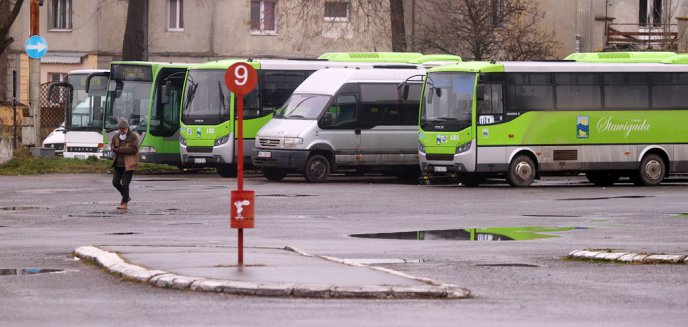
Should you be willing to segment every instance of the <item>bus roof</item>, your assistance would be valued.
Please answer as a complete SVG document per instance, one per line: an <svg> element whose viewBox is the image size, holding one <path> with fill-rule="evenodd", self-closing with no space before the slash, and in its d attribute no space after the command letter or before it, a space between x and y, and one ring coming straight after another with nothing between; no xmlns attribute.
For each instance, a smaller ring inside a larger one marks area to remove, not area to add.
<svg viewBox="0 0 688 327"><path fill-rule="evenodd" d="M462 62L461 56L446 54L437 54L425 55L421 53L399 52L353 52L349 53L341 52L334 52L321 55L318 59L325 59L329 61L348 62L392 63L398 63L419 64L427 67L431 67L448 64Z"/></svg>
<svg viewBox="0 0 688 327"><path fill-rule="evenodd" d="M294 93L317 94L334 95L344 83L363 82L373 83L376 82L390 82L399 83L415 75L423 76L426 71L423 69L387 69L383 68L375 69L361 69L334 68L316 71L297 87Z"/></svg>
<svg viewBox="0 0 688 327"><path fill-rule="evenodd" d="M152 66L169 67L176 68L184 68L190 66L190 64L186 63L159 62L132 61L114 61L110 63L112 64L110 65L129 65Z"/></svg>
<svg viewBox="0 0 688 327"><path fill-rule="evenodd" d="M458 64L442 66L431 69L431 72L519 72L626 72L688 72L688 65L682 62L678 64L656 63L610 63L606 64L596 63L572 62L491 62L466 62ZM688 56L683 59L683 62L688 61Z"/></svg>
<svg viewBox="0 0 688 327"><path fill-rule="evenodd" d="M645 52L602 52L580 53L574 53L566 57L565 60L571 60L579 62L598 63L652 63L650 62L658 63L666 59L676 56L677 54L673 52L659 52L647 51Z"/></svg>
<svg viewBox="0 0 688 327"><path fill-rule="evenodd" d="M73 70L68 72L68 75L79 75L84 74L84 75L93 73L108 72L110 71L106 69L81 69L79 70Z"/></svg>

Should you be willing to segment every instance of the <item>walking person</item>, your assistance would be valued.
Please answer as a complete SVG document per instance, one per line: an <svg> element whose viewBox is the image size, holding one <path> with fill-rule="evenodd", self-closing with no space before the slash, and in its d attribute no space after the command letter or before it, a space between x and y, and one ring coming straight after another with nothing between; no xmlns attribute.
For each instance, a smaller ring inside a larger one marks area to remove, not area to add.
<svg viewBox="0 0 688 327"><path fill-rule="evenodd" d="M119 118L117 126L119 131L113 137L110 143L110 147L113 152L113 161L112 166L114 169L112 182L114 186L120 193L122 197L121 202L117 208L120 209L127 209L127 205L130 200L129 185L132 179L134 171L138 168L139 156L139 141L137 133L130 128L127 120L123 118Z"/></svg>

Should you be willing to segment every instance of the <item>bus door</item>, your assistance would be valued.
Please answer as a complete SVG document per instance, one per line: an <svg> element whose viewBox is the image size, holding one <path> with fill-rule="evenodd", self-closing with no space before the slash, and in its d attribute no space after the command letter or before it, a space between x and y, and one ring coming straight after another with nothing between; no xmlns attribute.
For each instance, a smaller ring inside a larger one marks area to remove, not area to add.
<svg viewBox="0 0 688 327"><path fill-rule="evenodd" d="M495 165L494 163L508 163L508 159L507 147L498 143L502 135L497 135L493 127L505 122L504 89L504 84L499 81L490 81L488 82L479 84L476 90L476 131L474 132L476 143L476 170L479 172L500 172L505 170L507 166L501 165Z"/></svg>

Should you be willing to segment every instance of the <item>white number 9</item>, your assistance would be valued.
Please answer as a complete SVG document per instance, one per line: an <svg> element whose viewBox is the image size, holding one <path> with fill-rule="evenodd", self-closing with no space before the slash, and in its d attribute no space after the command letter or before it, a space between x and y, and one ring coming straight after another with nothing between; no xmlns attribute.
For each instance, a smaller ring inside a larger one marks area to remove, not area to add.
<svg viewBox="0 0 688 327"><path fill-rule="evenodd" d="M235 75L236 79L235 81L237 85L242 86L246 84L248 80L248 69L244 66L237 66L235 69L234 75Z"/></svg>

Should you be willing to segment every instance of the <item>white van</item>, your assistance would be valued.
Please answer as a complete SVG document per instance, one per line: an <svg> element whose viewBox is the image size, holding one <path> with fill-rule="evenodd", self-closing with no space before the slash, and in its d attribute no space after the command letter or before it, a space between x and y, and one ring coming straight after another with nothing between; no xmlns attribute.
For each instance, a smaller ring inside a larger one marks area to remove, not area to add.
<svg viewBox="0 0 688 327"><path fill-rule="evenodd" d="M358 173L377 172L396 175L403 179L417 178L420 174L418 166L418 115L421 87L420 80L425 70L412 65L405 69L397 65L392 68L358 69L336 68L319 70L305 80L269 122L258 131L251 154L253 164L261 169L265 177L271 180L280 180L292 172L302 173L306 180L313 182L321 182L327 179L331 172L337 171ZM401 84L410 79L415 80L419 83L410 83L409 95L403 100Z"/></svg>

